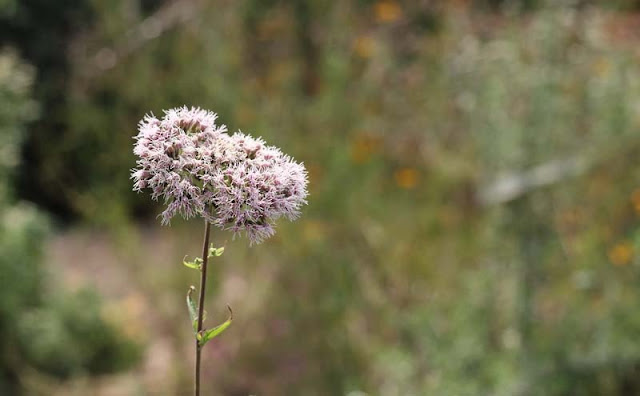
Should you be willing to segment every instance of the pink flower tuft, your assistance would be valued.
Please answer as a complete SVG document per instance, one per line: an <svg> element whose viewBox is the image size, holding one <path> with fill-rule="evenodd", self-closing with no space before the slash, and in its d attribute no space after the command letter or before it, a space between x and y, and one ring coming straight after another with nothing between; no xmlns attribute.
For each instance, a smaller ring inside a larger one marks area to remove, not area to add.
<svg viewBox="0 0 640 396"><path fill-rule="evenodd" d="M244 232L252 243L258 243L273 235L275 220L283 216L292 221L299 216L301 205L306 204L307 188L307 173L303 165L298 163L275 147L266 145L262 139L239 133L229 136L225 125L216 126L216 114L202 109L183 107L166 111L161 121L152 115L147 115L139 124L134 151L139 158L131 176L134 181L134 191L150 189L154 200L163 198L167 206L161 215L163 224L168 224L174 215L179 214L186 218L200 216L221 228L240 234Z"/></svg>

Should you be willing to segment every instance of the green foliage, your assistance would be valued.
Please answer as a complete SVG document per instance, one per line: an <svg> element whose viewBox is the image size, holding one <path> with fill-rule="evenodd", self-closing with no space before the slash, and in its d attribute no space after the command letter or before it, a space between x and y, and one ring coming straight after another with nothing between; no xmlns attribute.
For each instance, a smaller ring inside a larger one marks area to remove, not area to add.
<svg viewBox="0 0 640 396"><path fill-rule="evenodd" d="M229 327L232 321L233 314L231 308L228 307L230 314L229 318L221 324L211 329L204 329L198 333L198 309L192 295L196 290L194 286L191 286L188 291L186 299L189 316L196 338L202 348L207 342L216 337ZM194 261L190 262L183 260L183 264L189 268L196 269L201 271L203 262L202 258L195 258ZM208 250L208 258L218 257L222 255L224 251L224 247L216 248L211 244ZM203 325L206 318L206 311L203 311Z"/></svg>
<svg viewBox="0 0 640 396"><path fill-rule="evenodd" d="M197 307L192 297L192 293L196 290L194 286L191 286L187 294L186 301L190 319L194 332L197 333L197 326L198 312Z"/></svg>
<svg viewBox="0 0 640 396"><path fill-rule="evenodd" d="M193 261L188 261L186 255L183 261L183 265L189 268L193 269L202 270L203 258L196 257ZM223 253L225 248L224 247L216 248L212 245L208 248L208 258L216 257L220 257Z"/></svg>
<svg viewBox="0 0 640 396"><path fill-rule="evenodd" d="M212 245L209 248L208 252L208 256L209 258L214 257L219 257L223 254L225 249L224 247L216 248Z"/></svg>
<svg viewBox="0 0 640 396"><path fill-rule="evenodd" d="M194 269L201 270L203 261L204 260L198 257L197 257L192 261L187 261L186 256L183 260L183 265L189 268Z"/></svg>
<svg viewBox="0 0 640 396"><path fill-rule="evenodd" d="M69 192L63 191L55 184L70 176L61 176L60 172L68 172L63 166L82 167L60 142L65 138L64 131L68 124L65 114L67 113L70 63L68 57L70 38L84 27L91 24L89 0L71 0L60 3L44 1L4 1L0 2L0 42L2 46L9 46L16 49L23 58L38 70L33 97L41 106L39 117L30 119L29 126L32 132L25 136L26 144L22 148L29 160L21 163L19 177L19 188L22 194L33 201L51 208L70 210L66 201ZM63 154L67 162L63 164L56 160L58 154ZM37 133L44 130L49 132L45 134ZM30 111L31 116L36 114Z"/></svg>
<svg viewBox="0 0 640 396"><path fill-rule="evenodd" d="M209 341L221 334L223 332L230 326L233 319L233 313L230 307L228 308L230 315L226 321L221 324L210 329L203 329L200 333L196 334L196 338L202 348L205 344Z"/></svg>
<svg viewBox="0 0 640 396"><path fill-rule="evenodd" d="M34 70L27 65L21 63L14 52L4 51L0 56L0 103L4 103L0 111L0 157L0 201L6 201L10 193L9 188L14 169L18 164L20 156L20 149L24 134L23 128L25 123L34 119L37 115L38 108L30 97L29 93L33 77Z"/></svg>
<svg viewBox="0 0 640 396"><path fill-rule="evenodd" d="M89 289L70 294L59 294L55 297L47 300L47 304L25 312L20 316L17 326L18 344L26 361L31 365L47 373L61 377L67 377L74 374L98 374L111 373L128 368L140 358L140 345L123 337L119 329L104 320L101 315L102 303L98 295Z"/></svg>
<svg viewBox="0 0 640 396"><path fill-rule="evenodd" d="M36 109L29 95L32 71L29 67L20 64L12 53L2 52L0 58L0 143L2 143L0 168L0 394L20 394L18 384L24 375L23 367L33 367L48 375L65 377L74 374L96 374L110 372L129 367L139 359L140 345L124 337L119 329L105 321L101 316L101 304L97 295L88 291L69 294L52 285L43 264L43 243L49 234L49 227L47 217L30 204L15 202L9 188L11 176L18 162L18 150L24 134L23 126L26 121L33 119Z"/></svg>
<svg viewBox="0 0 640 396"><path fill-rule="evenodd" d="M42 216L32 206L22 203L17 205L12 203L12 192L9 188L14 169L18 163L20 144L24 133L23 124L32 118L35 108L29 96L33 71L28 66L21 64L13 53L3 52L0 56L0 101L3 105L0 111L0 144L2 152L0 156L0 220L2 224L0 231L0 258L2 275L0 277L0 290L5 293L4 298L0 298L0 332L11 326L19 312L16 308L33 306L40 301L39 290L42 284L41 274L39 270L39 263L41 259L41 251L35 247L35 243L45 235L47 226ZM25 280L17 283L16 279Z"/></svg>
<svg viewBox="0 0 640 396"><path fill-rule="evenodd" d="M226 337L224 345L234 364L211 368L209 376L220 394L525 395L616 395L640 393L636 372L640 361L637 281L640 274L640 191L638 187L640 75L633 17L596 7L570 6L576 2L478 0L471 2L356 1L176 2L187 9L172 21L170 3L121 1L91 3L92 24L72 40L62 107L46 108L63 121L43 129L35 191L47 190L85 220L118 226L132 214L145 215L159 212L130 191L131 137L142 114L179 105L197 105L220 112L223 121L276 142L309 167L311 184L310 205L298 223L279 224L276 238L247 252L234 242L233 267L216 277L214 291L237 292L251 314L237 317L238 338ZM43 322L30 320L27 309L20 328L43 334L41 355L31 355L42 366L53 366L60 346L50 339L68 338L70 322L56 304L42 308L36 293L42 278L29 270L32 281L6 285L16 299L42 312ZM60 371L73 372L88 358L71 347ZM26 233L12 232L16 251L38 252ZM196 321L196 305L187 297L191 323ZM185 266L199 270L202 259L185 260ZM636 1L618 1L621 7L634 8ZM208 256L219 256L223 250L211 248ZM218 335L220 326L202 334ZM237 279L251 279L245 288ZM30 220L35 232L40 220Z"/></svg>

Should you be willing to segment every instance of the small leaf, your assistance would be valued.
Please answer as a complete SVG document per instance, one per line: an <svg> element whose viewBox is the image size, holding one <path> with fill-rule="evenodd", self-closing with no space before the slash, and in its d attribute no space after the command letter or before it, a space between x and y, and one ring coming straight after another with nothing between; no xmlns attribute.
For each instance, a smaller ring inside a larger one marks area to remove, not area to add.
<svg viewBox="0 0 640 396"><path fill-rule="evenodd" d="M224 251L224 247L216 248L211 245L208 252L208 257L214 257L214 256L218 257L222 255Z"/></svg>
<svg viewBox="0 0 640 396"><path fill-rule="evenodd" d="M197 257L192 261L187 261L187 255L183 260L183 265L184 265L189 268L200 270L201 270L203 260L201 258Z"/></svg>
<svg viewBox="0 0 640 396"><path fill-rule="evenodd" d="M195 303L192 298L192 293L195 292L196 288L194 286L190 286L186 299L190 318L194 332L197 332L197 309Z"/></svg>
<svg viewBox="0 0 640 396"><path fill-rule="evenodd" d="M203 346L209 341L219 335L229 327L233 319L233 313L230 307L231 306L227 306L228 310L229 310L230 314L229 318L223 323L211 329L205 330L197 334L197 338L201 346Z"/></svg>

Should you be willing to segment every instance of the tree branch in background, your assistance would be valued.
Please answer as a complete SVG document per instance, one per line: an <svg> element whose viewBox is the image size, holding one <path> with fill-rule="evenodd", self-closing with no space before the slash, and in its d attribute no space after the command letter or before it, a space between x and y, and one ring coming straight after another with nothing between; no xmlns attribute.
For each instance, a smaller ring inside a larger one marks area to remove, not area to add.
<svg viewBox="0 0 640 396"><path fill-rule="evenodd" d="M85 78L92 79L113 68L121 61L142 47L148 42L155 39L172 28L190 22L198 16L201 4L201 0L180 0L169 2L152 15L144 19L141 23L127 31L122 39L112 47L103 47L90 56L85 56L82 62L81 71Z"/></svg>
<svg viewBox="0 0 640 396"><path fill-rule="evenodd" d="M556 160L551 161L522 172L508 174L481 188L478 194L479 202L486 206L505 203L511 201L529 193L534 190L563 181L568 178L576 177L586 172L590 168L590 164L584 157L577 156L566 159Z"/></svg>

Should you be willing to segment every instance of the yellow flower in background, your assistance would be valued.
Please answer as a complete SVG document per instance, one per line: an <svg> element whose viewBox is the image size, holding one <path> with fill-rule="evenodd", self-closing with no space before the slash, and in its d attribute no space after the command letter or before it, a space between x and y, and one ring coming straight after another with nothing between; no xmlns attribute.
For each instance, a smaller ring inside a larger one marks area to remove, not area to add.
<svg viewBox="0 0 640 396"><path fill-rule="evenodd" d="M592 66L593 70L598 77L606 77L609 75L611 68L611 63L608 59L604 57L600 57Z"/></svg>
<svg viewBox="0 0 640 396"><path fill-rule="evenodd" d="M373 154L374 154L378 151L381 144L380 138L370 135L366 133L361 133L354 139L351 145L351 156L354 163L363 163L369 160Z"/></svg>
<svg viewBox="0 0 640 396"><path fill-rule="evenodd" d="M371 36L363 35L356 38L353 45L354 52L361 58L369 58L373 54L375 47L375 42Z"/></svg>
<svg viewBox="0 0 640 396"><path fill-rule="evenodd" d="M379 22L386 23L394 22L395 21L402 17L403 11L398 2L389 0L383 0L377 2L374 6L375 19Z"/></svg>
<svg viewBox="0 0 640 396"><path fill-rule="evenodd" d="M633 257L633 245L628 242L621 242L616 245L609 250L608 255L610 260L614 265L619 266L624 266L630 263Z"/></svg>
<svg viewBox="0 0 640 396"><path fill-rule="evenodd" d="M417 170L413 168L406 167L395 171L394 176L397 185L404 189L410 189L414 188L417 184L419 175Z"/></svg>
<svg viewBox="0 0 640 396"><path fill-rule="evenodd" d="M637 214L640 215L640 188L638 188L632 193L631 197L631 201L634 209Z"/></svg>
<svg viewBox="0 0 640 396"><path fill-rule="evenodd" d="M319 221L310 220L304 223L303 233L306 240L311 241L317 242L321 242L325 239L326 231L326 226L323 222Z"/></svg>

